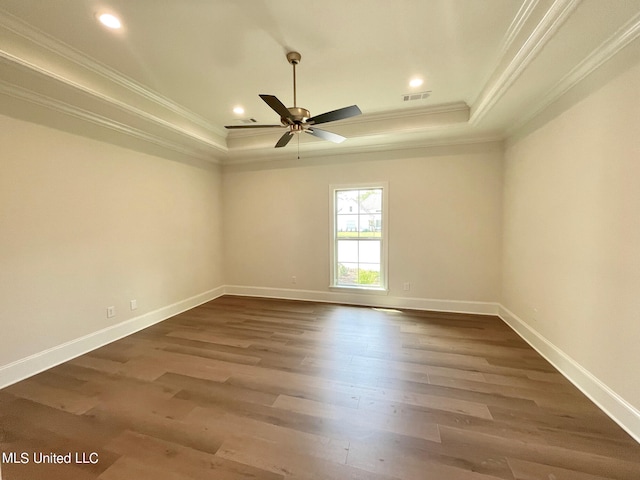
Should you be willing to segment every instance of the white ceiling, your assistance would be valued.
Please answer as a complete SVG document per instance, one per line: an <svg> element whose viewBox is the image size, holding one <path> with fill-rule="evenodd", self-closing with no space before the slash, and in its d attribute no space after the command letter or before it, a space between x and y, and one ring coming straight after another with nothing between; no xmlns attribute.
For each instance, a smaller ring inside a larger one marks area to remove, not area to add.
<svg viewBox="0 0 640 480"><path fill-rule="evenodd" d="M261 123L278 123L278 117L257 95L273 94L292 107L292 69L284 53L294 49L303 55L297 70L298 104L316 114L357 103L364 115L322 127L349 137L339 146L303 134L300 151L326 154L405 145L420 145L504 137L620 51L637 47L640 30L640 0L326 0L289 2L270 0L0 0L0 112L105 139L127 138L136 149L151 145L157 149L222 162L287 155L296 148L272 149L282 132L275 130L227 131L223 125L239 124L239 118L255 118ZM97 12L115 12L125 25L120 31L109 31L96 22ZM433 93L425 100L403 102L402 94L427 90ZM407 84L414 75L426 82L416 90ZM240 117L231 111L238 104L247 112Z"/></svg>

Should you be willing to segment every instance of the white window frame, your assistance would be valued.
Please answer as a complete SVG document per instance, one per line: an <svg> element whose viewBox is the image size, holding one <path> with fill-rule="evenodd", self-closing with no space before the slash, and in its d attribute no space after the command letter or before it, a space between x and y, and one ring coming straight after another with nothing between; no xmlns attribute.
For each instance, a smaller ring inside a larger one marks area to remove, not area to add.
<svg viewBox="0 0 640 480"><path fill-rule="evenodd" d="M333 184L329 186L330 208L330 284L329 288L333 290L345 291L349 290L363 293L388 294L388 236L389 226L388 222L389 216L389 204L388 200L389 188L388 182L383 181L381 182L341 184ZM381 233L380 286L352 285L340 285L337 281L337 243L338 239L337 235L336 214L336 191L342 190L371 189L382 189L382 231Z"/></svg>

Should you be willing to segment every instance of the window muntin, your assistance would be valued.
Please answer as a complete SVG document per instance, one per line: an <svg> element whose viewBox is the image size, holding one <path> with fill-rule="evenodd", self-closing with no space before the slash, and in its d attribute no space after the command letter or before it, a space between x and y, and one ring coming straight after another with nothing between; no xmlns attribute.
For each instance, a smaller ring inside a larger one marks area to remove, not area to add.
<svg viewBox="0 0 640 480"><path fill-rule="evenodd" d="M385 187L380 184L354 187L332 187L333 221L332 240L333 244L332 269L333 278L332 285L338 287L350 287L381 290L386 288L385 248L386 239L383 207L385 203Z"/></svg>

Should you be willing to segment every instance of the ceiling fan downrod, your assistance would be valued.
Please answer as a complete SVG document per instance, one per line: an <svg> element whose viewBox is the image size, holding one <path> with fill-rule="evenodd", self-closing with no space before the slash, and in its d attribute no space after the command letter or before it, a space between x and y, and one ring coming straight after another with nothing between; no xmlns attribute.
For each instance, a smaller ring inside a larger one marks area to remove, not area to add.
<svg viewBox="0 0 640 480"><path fill-rule="evenodd" d="M300 62L301 58L301 54L297 52L288 52L286 56L287 60L293 67L293 92L294 108L298 107L297 106L297 100L296 79L296 65Z"/></svg>

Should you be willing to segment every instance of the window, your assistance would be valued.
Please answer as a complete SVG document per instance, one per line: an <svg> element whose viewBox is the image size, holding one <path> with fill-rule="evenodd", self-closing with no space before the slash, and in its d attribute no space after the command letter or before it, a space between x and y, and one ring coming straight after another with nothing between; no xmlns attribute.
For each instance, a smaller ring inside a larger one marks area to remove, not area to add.
<svg viewBox="0 0 640 480"><path fill-rule="evenodd" d="M351 186L331 186L332 220L331 240L332 244L332 287L347 287L374 290L386 290L387 283L386 278L386 231L387 187L385 183Z"/></svg>

